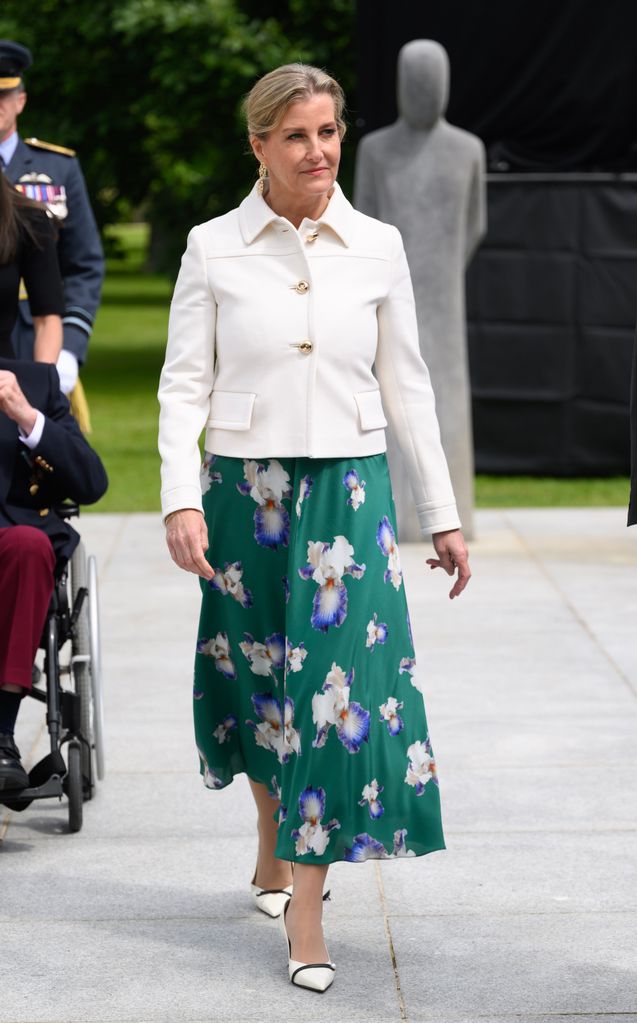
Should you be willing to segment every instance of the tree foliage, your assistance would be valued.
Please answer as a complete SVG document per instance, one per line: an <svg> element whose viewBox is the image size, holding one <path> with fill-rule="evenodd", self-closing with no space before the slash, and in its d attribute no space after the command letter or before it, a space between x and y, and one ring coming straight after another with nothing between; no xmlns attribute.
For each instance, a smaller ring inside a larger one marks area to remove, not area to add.
<svg viewBox="0 0 637 1023"><path fill-rule="evenodd" d="M20 130L77 149L100 225L116 221L141 206L152 227L151 261L154 267L174 272L189 227L237 205L255 178L255 163L247 143L240 112L241 100L258 76L281 64L298 59L324 67L337 77L351 98L355 82L354 0L269 0L268 4L255 0L42 0L29 7L23 0L3 0L0 12L0 37L16 39L32 49L35 61L27 76L28 104L20 123ZM351 153L346 145L342 178L351 175Z"/></svg>

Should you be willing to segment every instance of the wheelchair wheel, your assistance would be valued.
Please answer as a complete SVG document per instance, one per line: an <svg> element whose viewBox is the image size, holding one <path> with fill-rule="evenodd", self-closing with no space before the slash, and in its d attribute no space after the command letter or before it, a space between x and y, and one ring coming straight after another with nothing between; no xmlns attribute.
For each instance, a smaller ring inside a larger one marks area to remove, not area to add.
<svg viewBox="0 0 637 1023"><path fill-rule="evenodd" d="M92 744L92 729L90 663L89 618L86 598L75 626L75 632L72 642L72 675L75 691L80 699L80 730L90 746L82 748L82 773L87 778L91 778L90 763ZM79 590L87 587L87 570L85 549L81 541L73 553L71 560L71 604L73 607Z"/></svg>
<svg viewBox="0 0 637 1023"><path fill-rule="evenodd" d="M72 834L81 831L83 820L83 801L84 797L83 788L82 747L78 742L69 742L68 747L68 764L66 782L66 788L68 799L69 829Z"/></svg>
<svg viewBox="0 0 637 1023"><path fill-rule="evenodd" d="M93 720L93 738L95 753L97 776L99 780L103 780L105 771L104 756L104 725L101 644L97 568L97 562L95 556L90 556L88 560L88 579L89 601L88 605L89 625L89 634Z"/></svg>
<svg viewBox="0 0 637 1023"><path fill-rule="evenodd" d="M73 678L76 692L80 698L80 723L82 734L89 744L81 749L82 770L86 798L90 798L93 793L88 779L93 779L95 774L101 780L104 775L103 719L99 634L99 612L97 600L97 577L96 560L93 556L87 560L84 546L81 541L72 555L71 564L71 597L73 604L80 589L87 588L88 594L76 623L72 646ZM95 771L91 770L91 758Z"/></svg>

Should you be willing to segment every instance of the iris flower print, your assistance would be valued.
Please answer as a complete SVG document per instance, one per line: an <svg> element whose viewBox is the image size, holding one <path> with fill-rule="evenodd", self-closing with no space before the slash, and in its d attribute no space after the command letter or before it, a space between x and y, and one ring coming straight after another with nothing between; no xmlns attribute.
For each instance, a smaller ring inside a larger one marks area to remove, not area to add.
<svg viewBox="0 0 637 1023"><path fill-rule="evenodd" d="M204 694L203 690L200 689L195 686L194 688L193 686L193 699L195 700L199 700L203 698Z"/></svg>
<svg viewBox="0 0 637 1023"><path fill-rule="evenodd" d="M237 718L232 715L227 715L212 733L221 745L227 740L229 732L237 728L238 724Z"/></svg>
<svg viewBox="0 0 637 1023"><path fill-rule="evenodd" d="M384 808L378 797L383 790L383 786L379 786L375 778L362 789L362 797L359 801L360 806L368 805L370 817L375 820L381 817L384 812Z"/></svg>
<svg viewBox="0 0 637 1023"><path fill-rule="evenodd" d="M285 661L285 640L283 634L275 633L267 637L263 643L255 641L252 635L246 632L244 641L239 643L240 648L249 662L251 671L255 674L264 676L273 675L274 670L282 668Z"/></svg>
<svg viewBox="0 0 637 1023"><path fill-rule="evenodd" d="M245 609L253 605L253 597L251 591L245 587L242 581L243 570L241 560L230 563L226 561L223 572L220 568L215 568L215 574L208 584L210 588L219 592L223 595L229 595L234 599Z"/></svg>
<svg viewBox="0 0 637 1023"><path fill-rule="evenodd" d="M416 670L416 662L414 658L405 657L401 659L398 670L400 674L407 672L410 676L411 683L419 692L424 694L424 683L418 678Z"/></svg>
<svg viewBox="0 0 637 1023"><path fill-rule="evenodd" d="M254 733L257 745L275 753L280 763L287 763L292 753L301 754L300 735L293 725L294 713L294 702L287 696L284 701L283 713L280 702L272 692L252 694L251 700L256 714L259 719L259 724L247 719L245 723L250 726Z"/></svg>
<svg viewBox="0 0 637 1023"><path fill-rule="evenodd" d="M394 832L392 853L388 853L384 845L366 832L355 836L351 848L346 848L344 860L352 862L363 862L369 859L388 859L415 855L414 850L407 850L405 842L408 829L399 829Z"/></svg>
<svg viewBox="0 0 637 1023"><path fill-rule="evenodd" d="M319 587L313 599L311 623L314 628L326 633L330 626L340 627L347 615L348 596L343 577L349 575L356 579L361 579L366 569L365 564L357 565L353 559L354 549L345 536L339 535L334 537L333 545L322 541L308 541L307 556L307 564L298 570L301 578L306 580L312 579Z"/></svg>
<svg viewBox="0 0 637 1023"><path fill-rule="evenodd" d="M308 652L303 642L300 642L298 646L292 647L286 639L286 648L287 652L286 659L286 663L287 671L295 673L301 670Z"/></svg>
<svg viewBox="0 0 637 1023"><path fill-rule="evenodd" d="M424 742L418 741L411 744L407 750L409 762L404 781L409 785L415 788L416 795L421 796L424 792L426 784L431 780L438 786L436 766L430 741L428 736Z"/></svg>
<svg viewBox="0 0 637 1023"><path fill-rule="evenodd" d="M268 795L275 800L280 802L281 798L281 788L276 775L273 775L271 781L271 789L268 790ZM283 823L287 817L287 808L280 803L278 811L278 824Z"/></svg>
<svg viewBox="0 0 637 1023"><path fill-rule="evenodd" d="M325 812L326 793L322 787L314 788L309 786L300 793L298 804L299 814L303 822L301 827L293 830L291 836L295 843L295 851L297 855L304 855L308 853L313 853L320 856L324 853L329 842L329 837L332 830L341 828L340 822L335 818L331 819L326 826L320 823Z"/></svg>
<svg viewBox="0 0 637 1023"><path fill-rule="evenodd" d="M290 590L289 579L287 575L283 575L282 580L284 591L284 598L286 605L289 601L290 597Z"/></svg>
<svg viewBox="0 0 637 1023"><path fill-rule="evenodd" d="M412 850L407 850L406 843L407 829L403 828L395 831L393 838L393 850L389 857L404 857L415 856L415 852Z"/></svg>
<svg viewBox="0 0 637 1023"><path fill-rule="evenodd" d="M400 589L402 582L402 573L398 546L393 528L386 514L379 523L377 530L376 537L377 544L381 551L388 559L388 567L384 574L384 582L390 581L396 590Z"/></svg>
<svg viewBox="0 0 637 1023"><path fill-rule="evenodd" d="M377 613L373 612L373 618L367 623L367 631L366 648L374 650L376 643L383 644L386 642L388 634L388 628L386 624L377 622Z"/></svg>
<svg viewBox="0 0 637 1023"><path fill-rule="evenodd" d="M230 653L230 646L226 632L218 632L214 639L203 637L197 641L197 652L205 656L213 657L216 669L225 677L231 679L236 679L237 675L236 668Z"/></svg>
<svg viewBox="0 0 637 1023"><path fill-rule="evenodd" d="M367 833L362 833L354 836L352 847L345 849L344 860L351 862L363 862L369 859L384 859L388 857L387 852L383 844Z"/></svg>
<svg viewBox="0 0 637 1023"><path fill-rule="evenodd" d="M398 712L403 706L403 702L399 702L393 697L389 697L386 702L379 707L381 715L380 722L385 721L387 725L387 729L390 735L394 736L400 733L404 727L404 723Z"/></svg>
<svg viewBox="0 0 637 1023"><path fill-rule="evenodd" d="M365 491L366 481L361 481L356 470L350 468L343 478L343 486L350 492L346 503L356 511L365 501L366 494Z"/></svg>
<svg viewBox="0 0 637 1023"><path fill-rule="evenodd" d="M210 789L219 789L224 787L224 783L209 766L206 758L202 750L198 747L198 753L204 770L203 777L204 786Z"/></svg>
<svg viewBox="0 0 637 1023"><path fill-rule="evenodd" d="M321 692L315 693L312 699L312 711L313 721L317 727L317 733L312 743L313 748L322 748L326 742L330 727L334 724L338 739L350 753L358 753L364 741L369 742L370 712L356 702L350 701L349 696L354 677L354 668L347 673L333 662L331 670L326 676Z"/></svg>
<svg viewBox="0 0 637 1023"><path fill-rule="evenodd" d="M288 474L277 459L271 459L267 469L261 464L253 460L244 459L244 474L245 482L237 483L237 489L245 496L249 495L258 505L254 513L255 530L253 535L260 546L276 549L279 545L288 546L290 521L287 509L283 506L282 501L292 495Z"/></svg>
<svg viewBox="0 0 637 1023"><path fill-rule="evenodd" d="M312 744L314 748L320 748L325 745L330 726L335 724L340 715L348 708L350 688L354 677L354 671L353 667L347 674L333 661L330 673L326 675L321 692L315 693L312 699L312 709L313 721L317 726L317 734Z"/></svg>
<svg viewBox="0 0 637 1023"><path fill-rule="evenodd" d="M206 453L201 467L200 474L201 491L203 495L207 493L213 483L222 484L222 474L218 471L213 471L213 467L217 459L217 455Z"/></svg>
<svg viewBox="0 0 637 1023"><path fill-rule="evenodd" d="M301 512L301 507L303 503L310 495L314 482L312 476L306 475L300 480L299 495L295 507L297 518L300 518Z"/></svg>

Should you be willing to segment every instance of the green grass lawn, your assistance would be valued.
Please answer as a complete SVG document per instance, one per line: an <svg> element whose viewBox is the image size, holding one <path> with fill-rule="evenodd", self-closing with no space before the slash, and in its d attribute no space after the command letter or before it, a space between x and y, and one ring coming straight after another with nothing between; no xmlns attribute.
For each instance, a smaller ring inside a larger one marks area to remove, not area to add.
<svg viewBox="0 0 637 1023"><path fill-rule="evenodd" d="M519 476L503 476L477 475L476 480L476 506L484 507L592 507L628 505L630 481L628 476L601 478L562 478Z"/></svg>
<svg viewBox="0 0 637 1023"><path fill-rule="evenodd" d="M159 463L156 444L158 403L156 397L158 379L163 359L169 302L173 286L167 279L142 273L142 268L148 233L144 225L126 225L117 229L117 235L126 250L126 260L113 260L108 263L102 303L90 347L90 355L82 376L90 406L93 431L90 440L103 459L110 479L109 491L94 509L100 511L151 511L159 508Z"/></svg>
<svg viewBox="0 0 637 1023"><path fill-rule="evenodd" d="M168 311L172 285L167 279L142 273L147 240L146 225L131 224L118 227L114 232L125 254L125 259L109 261L102 302L90 348L90 357L82 375L91 411L93 430L91 441L102 457L110 477L110 487L105 497L94 508L99 511L153 511L159 509L159 463L156 445L158 404L156 398L157 385L164 352ZM476 481L476 503L478 507L553 506L588 506L627 505L629 482L627 477L600 479L561 479L530 477L477 476Z"/></svg>

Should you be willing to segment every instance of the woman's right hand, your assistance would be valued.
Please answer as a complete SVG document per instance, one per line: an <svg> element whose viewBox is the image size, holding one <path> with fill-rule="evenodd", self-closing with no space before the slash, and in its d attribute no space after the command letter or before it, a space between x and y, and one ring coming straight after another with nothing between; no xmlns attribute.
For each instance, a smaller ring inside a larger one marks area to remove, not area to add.
<svg viewBox="0 0 637 1023"><path fill-rule="evenodd" d="M200 511L193 509L181 509L168 515L165 520L166 530L166 540L172 559L180 568L198 575L207 580L212 579L215 574L214 570L204 557L209 545L207 529L203 515Z"/></svg>

